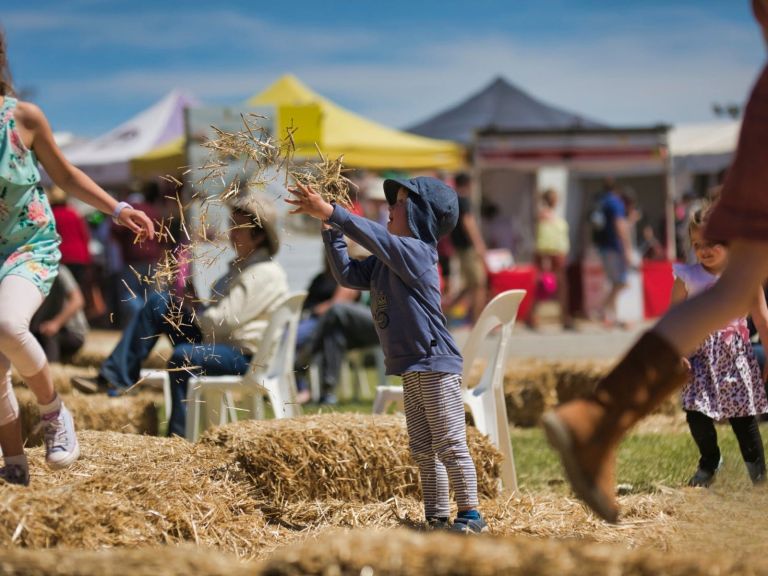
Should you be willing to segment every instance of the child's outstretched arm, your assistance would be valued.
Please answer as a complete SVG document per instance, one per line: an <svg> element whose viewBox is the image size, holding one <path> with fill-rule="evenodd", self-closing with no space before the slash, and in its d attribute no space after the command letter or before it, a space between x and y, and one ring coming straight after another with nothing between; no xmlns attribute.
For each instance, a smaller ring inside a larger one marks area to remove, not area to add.
<svg viewBox="0 0 768 576"><path fill-rule="evenodd" d="M19 103L17 121L31 137L31 148L50 177L59 187L102 212L115 216L114 212L118 205L117 201L83 172L68 161L56 144L49 124L43 112L35 105L28 103ZM144 212L126 206L116 216L119 224L128 228L142 240L153 239L154 233L154 224Z"/></svg>
<svg viewBox="0 0 768 576"><path fill-rule="evenodd" d="M309 186L298 183L296 187L288 187L289 193L293 195L293 198L286 198L285 202L297 207L289 213L292 214L306 214L320 220L325 224L333 212L333 205L323 199L321 195L316 192Z"/></svg>
<svg viewBox="0 0 768 576"><path fill-rule="evenodd" d="M676 277L674 280L671 296L671 305L674 305L687 299L688 294L686 289L685 284L681 279Z"/></svg>
<svg viewBox="0 0 768 576"><path fill-rule="evenodd" d="M296 187L289 187L288 190L294 198L285 198L286 202L296 207L290 214L306 214L319 219L323 222L323 233L326 250L331 266L331 270L337 282L344 287L367 291L370 287L371 265L350 259L347 251L347 247L342 234L329 225L327 221L333 213L335 207L325 200L309 186L305 186L299 183Z"/></svg>
<svg viewBox="0 0 768 576"><path fill-rule="evenodd" d="M752 306L750 313L761 342L764 346L768 346L768 306L766 303L765 294L762 286L760 286ZM768 379L768 364L763 370L763 380Z"/></svg>

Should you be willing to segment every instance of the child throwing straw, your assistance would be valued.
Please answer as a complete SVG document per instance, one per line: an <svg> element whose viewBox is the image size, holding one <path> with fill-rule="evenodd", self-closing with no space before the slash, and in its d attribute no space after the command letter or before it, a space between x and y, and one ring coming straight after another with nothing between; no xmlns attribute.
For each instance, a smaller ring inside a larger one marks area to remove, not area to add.
<svg viewBox="0 0 768 576"><path fill-rule="evenodd" d="M79 447L72 418L54 388L47 359L40 345L29 330L30 320L51 288L58 271L60 238L57 233L51 208L40 184L39 160L55 183L66 191L106 213L144 239L154 235L153 224L144 213L133 209L124 202L118 203L88 177L66 160L56 145L49 125L43 113L35 105L17 101L13 95L3 33L0 29L0 380L0 448L4 457L4 465L0 470L0 478L8 483L25 485L29 483L28 464L24 453L18 404L11 385L10 366L15 366L36 397L39 406L46 447L46 461L51 468L61 468L71 465L79 456Z"/></svg>
<svg viewBox="0 0 768 576"><path fill-rule="evenodd" d="M419 177L412 179L385 180L384 189L391 215L386 227L351 213L340 205L327 202L310 187L301 184L289 190L294 198L285 200L296 207L291 213L309 215L323 221L323 238L333 273L339 283L350 288L371 291L371 309L386 360L387 374L402 375L406 419L411 453L419 467L427 526L433 529L449 529L465 533L487 532L488 527L478 510L476 471L468 450L461 387L462 357L447 327L441 308L436 243L456 226L458 215L457 192L435 178ZM372 256L360 261L349 259L344 234L371 252ZM457 498L458 515L450 525L449 477Z"/></svg>
<svg viewBox="0 0 768 576"><path fill-rule="evenodd" d="M682 392L682 401L690 431L700 452L699 466L688 485L695 487L709 487L722 464L714 421L728 419L735 434L750 478L754 484L765 482L765 461L763 445L756 415L768 412L768 404L759 367L750 342L746 318L742 316L732 321L725 327L710 334L689 359L690 377ZM727 262L727 249L724 244L705 240L703 234L708 209L704 208L695 212L689 223L690 241L698 263L692 265L674 264L675 280L672 296L673 304L706 290L716 282ZM764 338L768 337L768 310L762 288L757 291L751 314L759 334Z"/></svg>
<svg viewBox="0 0 768 576"><path fill-rule="evenodd" d="M712 288L673 307L654 328L644 334L621 361L598 385L594 393L586 398L571 401L544 415L542 421L550 443L559 454L574 492L605 520L616 523L619 511L615 496L615 464L617 447L629 429L687 381L687 373L682 358L696 349L705 337L747 311L754 301L756 292L768 276L768 120L768 66L758 79L745 110L737 151L725 181L721 197L711 213L705 232L706 237L729 242L729 258L722 274ZM755 16L762 28L764 37L768 40L768 0L751 0Z"/></svg>

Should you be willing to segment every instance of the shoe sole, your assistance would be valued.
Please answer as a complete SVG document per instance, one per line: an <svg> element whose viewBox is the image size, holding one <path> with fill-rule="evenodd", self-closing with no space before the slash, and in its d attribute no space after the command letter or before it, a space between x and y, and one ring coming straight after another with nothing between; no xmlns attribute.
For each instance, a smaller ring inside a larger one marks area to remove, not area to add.
<svg viewBox="0 0 768 576"><path fill-rule="evenodd" d="M88 394L95 394L99 392L99 388L97 383L93 383L76 377L71 379L71 383L74 388L80 392Z"/></svg>
<svg viewBox="0 0 768 576"><path fill-rule="evenodd" d="M80 442L76 443L74 451L70 453L68 457L65 459L53 462L46 460L48 467L54 470L58 470L66 468L70 466L79 459L80 453L79 443Z"/></svg>
<svg viewBox="0 0 768 576"><path fill-rule="evenodd" d="M575 494L601 518L607 522L614 524L618 523L618 512L605 497L602 492L598 489L585 473L575 457L575 447L571 433L559 417L550 411L542 416L542 424L548 441L551 447L558 453L567 477Z"/></svg>

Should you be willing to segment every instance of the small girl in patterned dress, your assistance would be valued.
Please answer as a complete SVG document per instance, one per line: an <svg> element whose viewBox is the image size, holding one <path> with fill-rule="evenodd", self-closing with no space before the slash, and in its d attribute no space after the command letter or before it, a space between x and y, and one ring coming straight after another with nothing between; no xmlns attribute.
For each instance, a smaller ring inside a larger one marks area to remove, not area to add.
<svg viewBox="0 0 768 576"><path fill-rule="evenodd" d="M699 465L688 486L709 487L722 464L714 421L728 419L735 434L751 480L755 484L764 482L766 470L764 452L757 416L768 411L768 404L759 367L751 346L745 317L738 317L724 328L710 334L689 359L690 377L682 392L682 401L690 431L700 452ZM706 241L702 235L707 213L706 207L695 212L689 224L690 241L697 260L696 265L675 264L674 269L675 279L672 297L673 304L706 290L716 282L727 261L727 247L722 243ZM755 296L751 312L761 338L768 338L768 311L762 288Z"/></svg>

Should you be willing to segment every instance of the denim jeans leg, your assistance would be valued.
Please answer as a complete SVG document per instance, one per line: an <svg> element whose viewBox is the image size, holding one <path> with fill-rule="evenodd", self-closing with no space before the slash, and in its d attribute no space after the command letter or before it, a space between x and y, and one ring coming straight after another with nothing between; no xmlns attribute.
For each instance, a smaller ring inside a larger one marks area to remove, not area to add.
<svg viewBox="0 0 768 576"><path fill-rule="evenodd" d="M199 368L171 372L171 393L172 403L171 412L168 416L168 435L185 436L186 404L188 382L191 374L212 376L221 375L245 374L249 367L250 355L243 353L239 348L222 344L194 344L184 343L176 346L168 363L168 368L178 368L194 366Z"/></svg>
<svg viewBox="0 0 768 576"><path fill-rule="evenodd" d="M121 338L114 350L102 364L100 374L116 387L127 388L133 385L140 377L141 366L162 334L168 335L172 342L187 340L197 342L201 340L200 330L191 320L182 322L182 332L177 331L166 319L169 308L170 296L166 293L153 293L149 295L145 306L133 317L124 330Z"/></svg>

